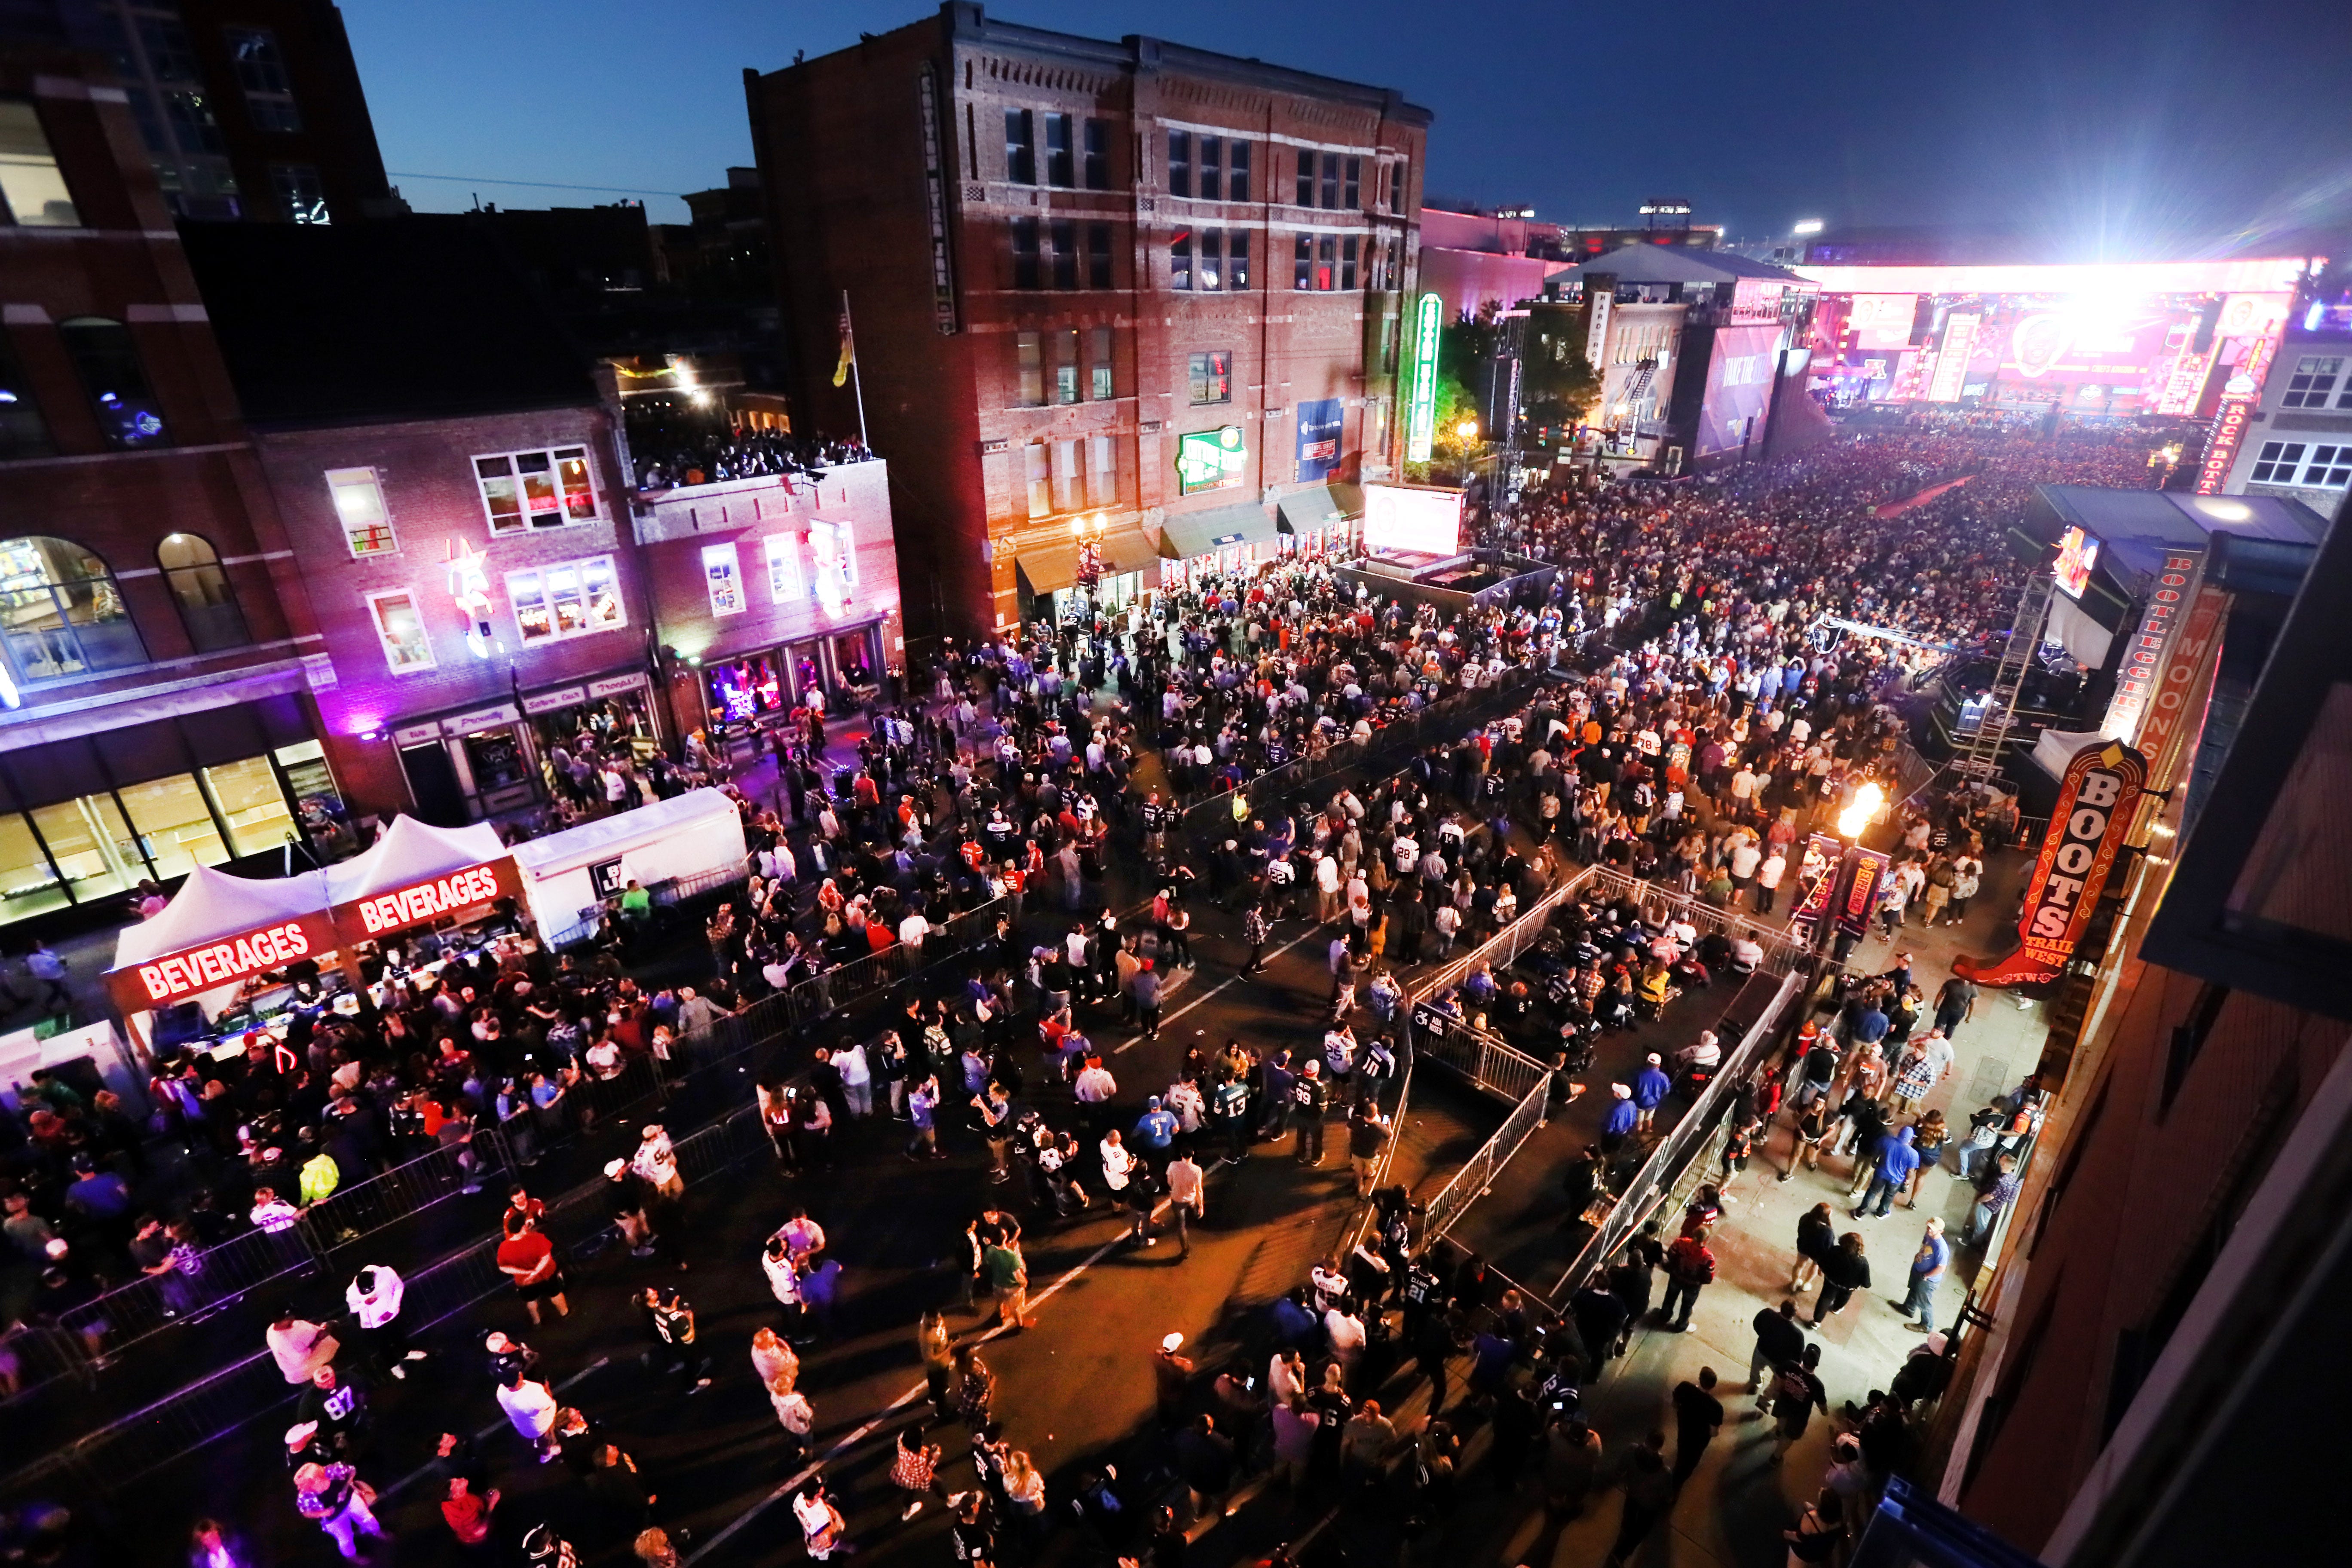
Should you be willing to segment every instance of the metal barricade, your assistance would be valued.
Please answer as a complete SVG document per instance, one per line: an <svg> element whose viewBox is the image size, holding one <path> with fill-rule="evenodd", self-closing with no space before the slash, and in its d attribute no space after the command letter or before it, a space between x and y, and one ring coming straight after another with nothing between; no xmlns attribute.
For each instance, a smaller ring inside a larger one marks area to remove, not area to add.
<svg viewBox="0 0 2352 1568"><path fill-rule="evenodd" d="M1685 921L1704 936L1717 932L1727 938L1747 937L1764 951L1760 970L1784 975L1808 970L1812 957L1806 945L1785 930L1764 924L1743 913L1712 905L1699 897L1637 879L1613 866L1599 865L1590 868L1591 889L1608 899L1631 898L1640 909L1645 921L1661 923L1669 916Z"/></svg>
<svg viewBox="0 0 2352 1568"><path fill-rule="evenodd" d="M1539 1080L1520 1100L1496 1131L1427 1205L1423 1234L1423 1247L1442 1238L1471 1204L1489 1191L1496 1177L1543 1121L1548 1086Z"/></svg>
<svg viewBox="0 0 2352 1568"><path fill-rule="evenodd" d="M1541 1087L1549 1070L1546 1064L1458 1018L1424 1006L1414 1008L1412 1016L1416 1059L1436 1063L1458 1074L1474 1087L1516 1104L1533 1089Z"/></svg>
<svg viewBox="0 0 2352 1568"><path fill-rule="evenodd" d="M1650 1152L1601 1225L1549 1292L1552 1301L1560 1302L1592 1278L1652 1215L1686 1198L1695 1191L1728 1135L1727 1112L1734 1088L1753 1074L1775 1048L1806 981L1802 973L1785 973L1769 1006L1723 1060L1719 1070L1696 1100Z"/></svg>

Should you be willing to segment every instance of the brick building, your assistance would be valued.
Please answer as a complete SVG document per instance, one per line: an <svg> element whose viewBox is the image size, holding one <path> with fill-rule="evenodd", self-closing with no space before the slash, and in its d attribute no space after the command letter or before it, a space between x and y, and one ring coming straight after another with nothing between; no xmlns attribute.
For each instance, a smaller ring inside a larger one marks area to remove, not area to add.
<svg viewBox="0 0 2352 1568"><path fill-rule="evenodd" d="M406 210L389 185L341 13L331 0L19 0L52 11L74 43L110 63L168 207L180 217L299 223L350 222Z"/></svg>
<svg viewBox="0 0 2352 1568"><path fill-rule="evenodd" d="M304 693L321 651L268 488L123 93L103 64L13 16L0 31L0 921L120 911L120 895L143 879L177 877L194 866L276 854L300 835L300 802L334 797Z"/></svg>
<svg viewBox="0 0 2352 1568"><path fill-rule="evenodd" d="M746 71L746 89L802 408L824 428L849 430L863 415L874 450L891 462L911 626L919 636L971 635L1072 605L1066 594L1098 563L1098 600L1115 606L1160 584L1161 572L1315 543L1360 509L1352 486L1396 468L1399 317L1417 268L1418 203L1429 114L1397 93L1141 37L1104 42L996 21L961 0L927 19L772 74ZM835 386L845 294L856 326L858 379Z"/></svg>
<svg viewBox="0 0 2352 1568"><path fill-rule="evenodd" d="M324 638L314 693L329 757L353 808L456 823L530 807L549 795L548 762L586 725L635 739L642 755L710 724L712 702L732 721L774 711L820 681L835 700L879 678L898 649L887 484L879 463L639 494L632 482L613 382L579 352L493 231L471 215L406 217L358 230L191 225L185 241ZM730 714L725 670L744 689L773 690Z"/></svg>

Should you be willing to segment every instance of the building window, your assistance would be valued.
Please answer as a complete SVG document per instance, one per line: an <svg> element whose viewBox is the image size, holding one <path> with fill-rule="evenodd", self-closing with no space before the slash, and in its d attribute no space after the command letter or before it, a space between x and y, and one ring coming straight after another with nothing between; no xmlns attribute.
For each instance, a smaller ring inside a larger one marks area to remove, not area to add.
<svg viewBox="0 0 2352 1568"><path fill-rule="evenodd" d="M187 33L177 20L145 16L136 23L151 75L160 82L194 84L202 79Z"/></svg>
<svg viewBox="0 0 2352 1568"><path fill-rule="evenodd" d="M1106 191L1111 189L1108 165L1109 125L1101 120L1087 119L1083 125L1083 170L1085 189L1096 191Z"/></svg>
<svg viewBox="0 0 2352 1568"><path fill-rule="evenodd" d="M1235 140L1229 144L1226 185L1226 199L1233 202L1248 202L1251 198L1252 143Z"/></svg>
<svg viewBox="0 0 2352 1568"><path fill-rule="evenodd" d="M1088 331L1088 341L1091 385L1090 395L1096 401L1107 401L1114 397L1113 342L1112 329L1108 326L1095 326Z"/></svg>
<svg viewBox="0 0 2352 1568"><path fill-rule="evenodd" d="M1222 200L1223 181L1223 138L1203 135L1199 142L1199 196L1206 200Z"/></svg>
<svg viewBox="0 0 2352 1568"><path fill-rule="evenodd" d="M0 459L47 456L54 450L45 421L16 355L5 326L0 326Z"/></svg>
<svg viewBox="0 0 2352 1568"><path fill-rule="evenodd" d="M625 613L618 594L612 556L604 555L507 574L506 582L520 638L525 646L595 633L625 626Z"/></svg>
<svg viewBox="0 0 2352 1568"><path fill-rule="evenodd" d="M434 668L436 661L416 601L411 591L404 588L369 594L367 602L392 673L402 674Z"/></svg>
<svg viewBox="0 0 2352 1568"><path fill-rule="evenodd" d="M1071 188L1074 184L1073 115L1066 112L1048 112L1045 116L1046 159L1046 184L1056 188Z"/></svg>
<svg viewBox="0 0 2352 1568"><path fill-rule="evenodd" d="M1317 238L1317 262L1314 276L1314 289L1318 291L1331 291L1335 286L1335 265L1337 247L1337 236L1324 235Z"/></svg>
<svg viewBox="0 0 2352 1568"><path fill-rule="evenodd" d="M1357 288L1360 245L1360 237L1352 235L1343 237L1341 247L1341 267L1339 287L1342 291L1352 291Z"/></svg>
<svg viewBox="0 0 2352 1568"><path fill-rule="evenodd" d="M193 533L174 532L162 540L157 548L157 564L172 592L193 647L200 653L248 645L252 640L226 574L211 542Z"/></svg>
<svg viewBox="0 0 2352 1568"><path fill-rule="evenodd" d="M1050 459L1045 442L1034 441L1026 445L1024 449L1028 515L1033 519L1047 517L1051 512Z"/></svg>
<svg viewBox="0 0 2352 1568"><path fill-rule="evenodd" d="M1346 157L1344 168L1344 188L1340 204L1346 210L1354 211L1360 210L1360 158L1356 156Z"/></svg>
<svg viewBox="0 0 2352 1568"><path fill-rule="evenodd" d="M115 581L102 561L79 544L57 537L35 536L0 541L0 638L19 684L136 667L148 660Z"/></svg>
<svg viewBox="0 0 2352 1568"><path fill-rule="evenodd" d="M1042 406L1045 401L1042 334L1034 331L1016 331L1016 406Z"/></svg>
<svg viewBox="0 0 2352 1568"><path fill-rule="evenodd" d="M2345 361L2340 357L2306 356L2298 359L2281 405L2288 408L2326 408L2336 387Z"/></svg>
<svg viewBox="0 0 2352 1568"><path fill-rule="evenodd" d="M299 837L293 813L268 757L256 756L224 765L206 767L199 774L216 815L229 829L232 852L242 857L274 850Z"/></svg>
<svg viewBox="0 0 2352 1568"><path fill-rule="evenodd" d="M1170 289L1176 290L1191 290L1193 287L1192 242L1192 231L1179 230L1170 243Z"/></svg>
<svg viewBox="0 0 2352 1568"><path fill-rule="evenodd" d="M1055 289L1075 290L1078 286L1078 258L1076 248L1076 226L1073 220L1056 219L1047 225L1047 233L1052 247L1052 285Z"/></svg>
<svg viewBox="0 0 2352 1568"><path fill-rule="evenodd" d="M1080 441L1076 438L1052 442L1052 476L1054 510L1067 512L1080 510L1082 504L1080 489L1079 455Z"/></svg>
<svg viewBox="0 0 2352 1568"><path fill-rule="evenodd" d="M1312 284L1313 239L1311 236L1302 233L1295 237L1293 287L1295 290L1308 290Z"/></svg>
<svg viewBox="0 0 2352 1568"><path fill-rule="evenodd" d="M226 138L203 93L194 90L174 90L164 93L165 109L176 142L183 152L226 155Z"/></svg>
<svg viewBox="0 0 2352 1568"><path fill-rule="evenodd" d="M1210 351L1191 353L1189 357L1190 402L1195 405L1229 403L1232 398L1232 351Z"/></svg>
<svg viewBox="0 0 2352 1568"><path fill-rule="evenodd" d="M285 65L273 33L267 28L230 27L224 31L253 126L263 132L299 132L302 126Z"/></svg>
<svg viewBox="0 0 2352 1568"><path fill-rule="evenodd" d="M1401 159L1395 163L1390 191L1390 211L1394 214L1403 214L1407 209L1408 161Z"/></svg>
<svg viewBox="0 0 2352 1568"><path fill-rule="evenodd" d="M64 321L58 329L81 380L103 435L117 448L131 448L169 444L165 424L145 382L140 357L130 330L119 321L85 316Z"/></svg>
<svg viewBox="0 0 2352 1568"><path fill-rule="evenodd" d="M1004 111L1006 179L1011 183L1034 185L1036 182L1032 110L1024 109L1009 109Z"/></svg>
<svg viewBox="0 0 2352 1568"><path fill-rule="evenodd" d="M0 224L11 223L24 226L79 227L79 214L32 103L13 100L0 100Z"/></svg>
<svg viewBox="0 0 2352 1568"><path fill-rule="evenodd" d="M1113 286L1112 239L1112 225L1106 223L1093 223L1087 226L1087 287L1094 289L1110 289Z"/></svg>
<svg viewBox="0 0 2352 1568"><path fill-rule="evenodd" d="M577 447L477 457L474 460L478 484L493 537L595 520L600 514L585 448Z"/></svg>
<svg viewBox="0 0 2352 1568"><path fill-rule="evenodd" d="M269 168L273 195L281 216L288 221L299 224L325 225L331 221L319 170L313 165L272 163Z"/></svg>
<svg viewBox="0 0 2352 1568"><path fill-rule="evenodd" d="M1192 194L1192 138L1189 132L1171 130L1168 134L1168 189L1171 195L1189 198Z"/></svg>
<svg viewBox="0 0 2352 1568"><path fill-rule="evenodd" d="M1324 153L1321 163L1321 206L1327 209L1336 209L1339 205L1340 157L1335 153Z"/></svg>
<svg viewBox="0 0 2352 1568"><path fill-rule="evenodd" d="M325 479L352 555L355 558L394 553L399 549L375 469L369 468L327 470Z"/></svg>
<svg viewBox="0 0 2352 1568"><path fill-rule="evenodd" d="M2287 443L2272 441L2262 444L2252 476L2252 481L2262 483L2293 484L2306 448L2306 443Z"/></svg>
<svg viewBox="0 0 2352 1568"><path fill-rule="evenodd" d="M1032 218L1018 218L1010 225L1013 251L1013 287L1018 290L1034 290L1040 287L1038 220Z"/></svg>
<svg viewBox="0 0 2352 1568"><path fill-rule="evenodd" d="M2305 468L2300 483L2305 488L2345 489L2352 485L2352 445L2314 446L2308 465Z"/></svg>
<svg viewBox="0 0 2352 1568"><path fill-rule="evenodd" d="M1250 253L1250 231L1242 229L1226 230L1226 258L1223 285L1230 291L1246 290L1251 287Z"/></svg>
<svg viewBox="0 0 2352 1568"><path fill-rule="evenodd" d="M787 605L798 603L807 592L801 564L798 539L793 533L770 535L763 543L772 604Z"/></svg>
<svg viewBox="0 0 2352 1568"><path fill-rule="evenodd" d="M1088 505L1097 509L1115 507L1118 502L1114 441L1109 436L1097 436L1087 438L1087 485Z"/></svg>
<svg viewBox="0 0 2352 1568"><path fill-rule="evenodd" d="M1199 233L1196 269L1199 289L1212 291L1220 289L1223 285L1222 260L1222 232L1213 228Z"/></svg>
<svg viewBox="0 0 2352 1568"><path fill-rule="evenodd" d="M1073 405L1081 401L1080 368L1078 358L1080 335L1077 328L1056 330L1054 335L1055 351L1055 402L1062 405Z"/></svg>
<svg viewBox="0 0 2352 1568"><path fill-rule="evenodd" d="M121 786L116 792L138 837L138 847L159 878L185 874L199 864L215 865L230 858L209 807L193 775L184 773Z"/></svg>
<svg viewBox="0 0 2352 1568"><path fill-rule="evenodd" d="M1311 208L1315 204L1315 183L1316 153L1309 150L1300 150L1297 155L1296 206Z"/></svg>

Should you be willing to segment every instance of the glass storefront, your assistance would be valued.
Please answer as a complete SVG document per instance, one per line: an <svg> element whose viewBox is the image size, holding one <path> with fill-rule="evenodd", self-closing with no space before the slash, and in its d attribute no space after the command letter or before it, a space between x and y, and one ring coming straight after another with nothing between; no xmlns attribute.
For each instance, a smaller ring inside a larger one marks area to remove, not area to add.
<svg viewBox="0 0 2352 1568"><path fill-rule="evenodd" d="M319 854L336 853L345 812L318 742L307 741L258 755L16 813L0 813L0 923L125 894L144 879L164 880L183 876L194 868L277 850L307 829Z"/></svg>
<svg viewBox="0 0 2352 1568"><path fill-rule="evenodd" d="M823 691L827 712L836 714L857 704L862 690L877 686L882 668L879 623L792 643L781 648L712 662L704 668L702 687L709 721L714 727L754 721L806 704L812 692Z"/></svg>
<svg viewBox="0 0 2352 1568"><path fill-rule="evenodd" d="M462 742L476 793L489 804L488 797L527 784L530 775L520 738L513 727L500 727L465 735Z"/></svg>
<svg viewBox="0 0 2352 1568"><path fill-rule="evenodd" d="M715 725L743 723L782 711L786 707L773 657L763 655L717 663L705 668L704 689L710 721Z"/></svg>

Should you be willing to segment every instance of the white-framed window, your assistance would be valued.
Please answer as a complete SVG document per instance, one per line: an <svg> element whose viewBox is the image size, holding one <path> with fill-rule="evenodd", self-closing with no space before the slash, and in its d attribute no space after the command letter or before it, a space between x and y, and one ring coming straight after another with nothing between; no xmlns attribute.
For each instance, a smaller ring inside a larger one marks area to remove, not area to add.
<svg viewBox="0 0 2352 1568"><path fill-rule="evenodd" d="M1052 483L1054 510L1060 512L1074 511L1081 508L1079 457L1080 441L1075 438L1052 442Z"/></svg>
<svg viewBox="0 0 2352 1568"><path fill-rule="evenodd" d="M798 538L790 532L768 536L763 542L772 605L782 605L799 603L808 591L802 565Z"/></svg>
<svg viewBox="0 0 2352 1568"><path fill-rule="evenodd" d="M626 625L625 612L618 591L612 555L604 555L508 573L505 579L521 644L527 646L613 629Z"/></svg>
<svg viewBox="0 0 2352 1568"><path fill-rule="evenodd" d="M741 613L748 607L742 590L737 545L732 542L703 546L701 556L709 606L714 616L726 616Z"/></svg>
<svg viewBox="0 0 2352 1568"><path fill-rule="evenodd" d="M827 613L839 612L854 582L854 565L848 559L853 553L853 541L848 524L811 523L809 538L814 563L811 584L812 595Z"/></svg>
<svg viewBox="0 0 2352 1568"><path fill-rule="evenodd" d="M2337 386L2346 362L2342 356L2304 356L2299 358L2282 400L2282 406L2288 408L2326 408ZM2347 386L2347 393L2352 393L2352 386Z"/></svg>
<svg viewBox="0 0 2352 1568"><path fill-rule="evenodd" d="M2299 483L2305 487L2338 489L2352 488L2352 444L2327 446L2314 446Z"/></svg>
<svg viewBox="0 0 2352 1568"><path fill-rule="evenodd" d="M1105 435L1087 437L1087 479L1088 505L1099 509L1118 506L1118 501L1115 451L1112 437Z"/></svg>
<svg viewBox="0 0 2352 1568"><path fill-rule="evenodd" d="M2252 482L2285 484L2293 484L2306 450L2306 443L2267 441L2260 448L2252 476Z"/></svg>
<svg viewBox="0 0 2352 1568"><path fill-rule="evenodd" d="M585 447L572 447L476 456L472 461L490 533L495 537L597 520L601 514L591 463Z"/></svg>
<svg viewBox="0 0 2352 1568"><path fill-rule="evenodd" d="M389 517L377 471L372 468L328 469L324 475L351 555L360 558L396 553L399 546Z"/></svg>
<svg viewBox="0 0 2352 1568"><path fill-rule="evenodd" d="M375 591L367 595L367 604L391 672L397 675L435 668L436 663L416 596L411 589L404 587Z"/></svg>
<svg viewBox="0 0 2352 1568"><path fill-rule="evenodd" d="M1050 460L1046 442L1032 441L1024 447L1024 474L1028 516L1039 519L1051 515Z"/></svg>

